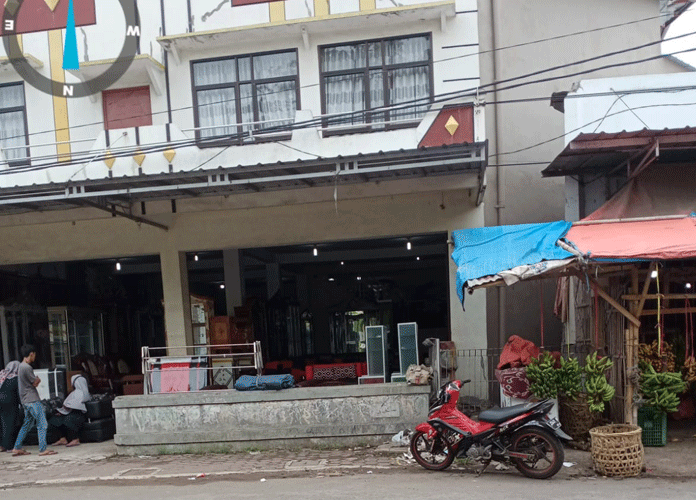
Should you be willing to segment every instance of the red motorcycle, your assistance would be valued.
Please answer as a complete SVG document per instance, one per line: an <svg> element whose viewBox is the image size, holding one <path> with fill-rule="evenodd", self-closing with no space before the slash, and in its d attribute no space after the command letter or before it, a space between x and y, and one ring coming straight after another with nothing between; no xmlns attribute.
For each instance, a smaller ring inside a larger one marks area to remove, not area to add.
<svg viewBox="0 0 696 500"><path fill-rule="evenodd" d="M412 455L421 466L430 470L446 470L456 458L467 458L482 464L480 475L493 460L514 465L525 476L538 479L550 478L561 469L564 459L564 449L560 440L569 441L573 439L563 432L559 422L548 414L554 404L551 400L522 404L504 408L495 408L479 413L478 422L471 419L456 408L461 387L471 380L455 380L442 386L430 410L428 421L418 425L411 439L410 448Z"/></svg>

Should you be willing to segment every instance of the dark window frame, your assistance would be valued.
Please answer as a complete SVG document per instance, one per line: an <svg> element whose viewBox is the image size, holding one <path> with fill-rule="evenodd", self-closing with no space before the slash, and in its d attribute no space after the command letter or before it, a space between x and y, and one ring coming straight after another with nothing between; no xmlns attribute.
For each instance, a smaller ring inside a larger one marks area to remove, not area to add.
<svg viewBox="0 0 696 500"><path fill-rule="evenodd" d="M297 48L242 54L195 60L190 62L191 84L193 100L194 123L196 139L199 147L214 147L246 144L243 126L236 125L238 139L217 138L213 137L209 138L201 137L198 95L200 91L227 89L234 89L235 99L235 112L237 123L242 123L242 113L240 89L241 85L251 85L252 92L253 122L259 122L259 106L257 92L257 86L263 84L295 81L296 103L296 111L301 109L301 97L299 59L299 52ZM270 78L255 79L254 72L254 57L283 53L294 54L295 56L297 70L294 76L286 76ZM234 61L236 74L233 82L204 85L196 85L194 68L196 64L216 61ZM264 142L278 140L286 140L292 137L291 131L286 135L267 138L256 134L263 134L264 130L255 125L254 132L254 142ZM239 81L239 66L238 61L249 57L251 79ZM228 129L236 126L229 125Z"/></svg>
<svg viewBox="0 0 696 500"><path fill-rule="evenodd" d="M23 149L25 150L24 159L16 160L10 160L6 158L5 159L9 167L31 165L30 154L30 150L28 126L28 121L25 86L23 82L9 82L0 84L0 93L4 87L5 88L16 86L21 87L22 92L23 106L17 106L5 108L0 108L0 114L11 113L22 111L24 123L24 134L26 147Z"/></svg>
<svg viewBox="0 0 696 500"><path fill-rule="evenodd" d="M389 90L389 72L398 69L424 67L428 67L430 92L429 101L422 104L432 103L434 99L434 65L433 42L432 31L412 34L354 41L356 42L324 44L318 47L321 109L322 116L327 114L327 106L326 79L333 76L354 75L363 75L364 89L364 105L363 110L355 112L366 112L364 116L365 122L363 127L350 124L331 124L331 118L322 118L323 136L382 131L417 127L419 123L402 123L386 124L375 127L371 126L372 116L383 114L385 118L379 118L375 121L391 121L391 110L378 110L370 114L369 102L370 90L369 84L370 72L381 69L384 98L384 103L381 107L392 105ZM386 64L386 42L420 37L427 37L429 44L427 60L414 62L391 64ZM365 45L365 67L343 70L324 71L323 66L323 53L325 49L346 46ZM382 64L370 66L368 48L371 43L381 43Z"/></svg>

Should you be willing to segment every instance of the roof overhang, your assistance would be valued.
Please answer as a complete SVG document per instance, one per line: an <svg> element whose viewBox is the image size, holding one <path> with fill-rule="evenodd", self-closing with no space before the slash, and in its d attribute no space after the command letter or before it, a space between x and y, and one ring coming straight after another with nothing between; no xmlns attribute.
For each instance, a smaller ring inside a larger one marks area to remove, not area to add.
<svg viewBox="0 0 696 500"><path fill-rule="evenodd" d="M127 71L110 89L127 88L151 85L156 95L162 95L164 88L164 66L148 54L140 54L135 57ZM101 75L112 66L116 59L105 59L85 62L80 62L80 69L76 70L68 70L68 72L75 76L83 82L91 80ZM93 99L96 100L96 94Z"/></svg>
<svg viewBox="0 0 696 500"><path fill-rule="evenodd" d="M687 127L680 129L647 130L632 132L581 134L571 141L561 153L541 172L544 177L568 176L588 173L607 172L623 165L632 173L647 161L664 164L674 164L693 163L696 159L696 128Z"/></svg>
<svg viewBox="0 0 696 500"><path fill-rule="evenodd" d="M456 4L454 0L446 0L437 2L331 15L326 17L305 18L294 20L187 33L159 37L157 41L179 61L178 52L225 47L243 44L247 46L254 43L275 39L286 39L293 36L304 40L305 47L309 48L309 37L313 34L330 33L360 29L382 29L385 25L385 18L391 18L393 22L410 23L419 23L425 21L441 21L442 29L446 29L446 19L456 16Z"/></svg>
<svg viewBox="0 0 696 500"><path fill-rule="evenodd" d="M41 69L44 65L42 61L36 57L28 53L24 53L23 56L32 68L37 69ZM0 71L4 72L9 71L15 71L10 58L4 56L0 58Z"/></svg>
<svg viewBox="0 0 696 500"><path fill-rule="evenodd" d="M362 183L450 175L469 175L477 177L481 192L487 160L487 142L386 152L348 157L320 158L315 160L221 167L217 169L100 179L62 184L54 183L1 189L0 194L0 214L67 209L79 206L106 207L148 201L253 193Z"/></svg>

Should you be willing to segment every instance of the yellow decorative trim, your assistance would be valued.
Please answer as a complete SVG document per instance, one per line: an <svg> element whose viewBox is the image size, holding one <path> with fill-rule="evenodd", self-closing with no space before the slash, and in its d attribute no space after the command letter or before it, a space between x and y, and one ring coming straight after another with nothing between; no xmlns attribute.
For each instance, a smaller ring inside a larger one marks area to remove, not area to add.
<svg viewBox="0 0 696 500"><path fill-rule="evenodd" d="M454 135L459 127L459 122L451 115L446 123L444 127L445 127L452 137Z"/></svg>
<svg viewBox="0 0 696 500"><path fill-rule="evenodd" d="M375 10L376 8L376 0L360 0L360 10L362 11Z"/></svg>
<svg viewBox="0 0 696 500"><path fill-rule="evenodd" d="M286 19L285 3L286 2L282 1L269 2L269 17L271 23L275 23L284 22Z"/></svg>
<svg viewBox="0 0 696 500"><path fill-rule="evenodd" d="M57 144L56 148L58 157L58 161L69 161L71 158L71 151L69 121L67 98L60 96L53 96L53 105L55 136ZM56 82L65 83L65 73L62 67L63 51L63 39L61 30L53 30L48 32L50 67L51 79Z"/></svg>
<svg viewBox="0 0 696 500"><path fill-rule="evenodd" d="M329 0L314 0L314 18L321 18L326 17L330 15L330 11Z"/></svg>
<svg viewBox="0 0 696 500"><path fill-rule="evenodd" d="M104 160L103 160L107 167L111 170L113 166L115 163L116 159L113 155L110 150L107 150Z"/></svg>
<svg viewBox="0 0 696 500"><path fill-rule="evenodd" d="M176 150L174 149L168 149L163 152L163 153L168 162L171 164L176 155Z"/></svg>
<svg viewBox="0 0 696 500"><path fill-rule="evenodd" d="M133 156L134 161L138 164L139 167L142 166L143 162L145 161L146 155L141 152L139 152L139 153Z"/></svg>
<svg viewBox="0 0 696 500"><path fill-rule="evenodd" d="M44 0L44 1L51 11L54 11L60 0Z"/></svg>
<svg viewBox="0 0 696 500"><path fill-rule="evenodd" d="M242 32L265 27L281 25L309 25L316 22L320 22L326 19L348 19L362 17L369 15L376 15L397 14L405 11L423 9L434 9L444 7L451 7L453 10L455 6L455 0L442 0L444 1L422 4L418 4L381 9L369 13L363 12L352 12L325 16L321 19L317 18L307 18L288 20L278 23L262 23L253 25L241 26L203 31L198 31L191 33L183 33L158 37L156 40L168 50L168 44L180 40L231 33ZM87 63L81 63L82 66Z"/></svg>

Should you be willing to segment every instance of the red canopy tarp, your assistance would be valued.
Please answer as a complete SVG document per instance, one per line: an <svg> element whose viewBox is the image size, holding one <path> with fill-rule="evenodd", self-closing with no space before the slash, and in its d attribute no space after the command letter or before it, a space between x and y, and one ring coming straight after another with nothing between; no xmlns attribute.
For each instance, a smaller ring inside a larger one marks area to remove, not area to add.
<svg viewBox="0 0 696 500"><path fill-rule="evenodd" d="M696 258L696 216L691 216L675 219L664 219L618 222L600 222L585 224L574 224L565 236L566 240L574 244L580 252L594 259L608 258L623 259L658 259L663 260Z"/></svg>

